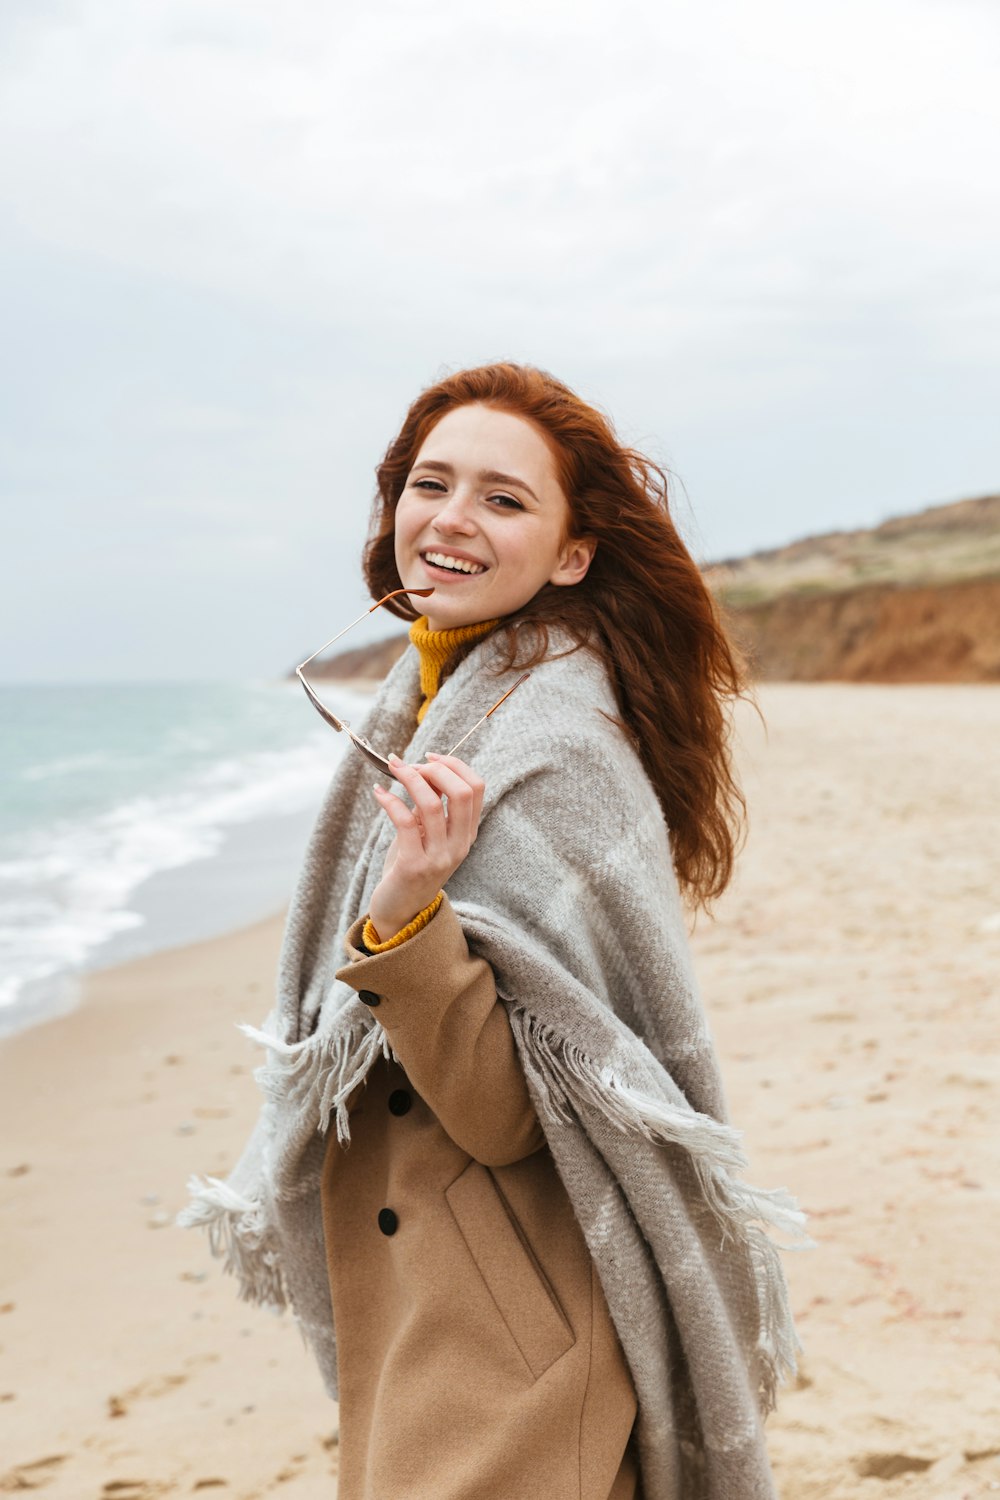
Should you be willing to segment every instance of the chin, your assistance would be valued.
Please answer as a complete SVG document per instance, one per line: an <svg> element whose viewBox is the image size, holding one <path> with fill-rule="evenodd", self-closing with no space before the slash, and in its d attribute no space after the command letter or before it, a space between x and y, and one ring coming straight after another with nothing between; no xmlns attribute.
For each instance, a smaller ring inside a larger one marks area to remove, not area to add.
<svg viewBox="0 0 1000 1500"><path fill-rule="evenodd" d="M435 617L428 616L429 622L432 617L434 621L430 628L438 630L463 628L496 618L495 614L486 609L469 606L463 609L456 605L449 609L445 609L435 612Z"/></svg>

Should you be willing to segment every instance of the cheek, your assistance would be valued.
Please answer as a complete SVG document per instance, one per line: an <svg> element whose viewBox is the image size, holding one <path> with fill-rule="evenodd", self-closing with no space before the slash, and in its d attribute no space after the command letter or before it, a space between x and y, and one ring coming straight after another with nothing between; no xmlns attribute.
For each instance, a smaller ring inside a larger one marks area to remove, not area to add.
<svg viewBox="0 0 1000 1500"><path fill-rule="evenodd" d="M402 499L397 506L394 521L394 534L396 551L398 556L401 545L405 546L412 538L414 530L414 525L411 506L410 508Z"/></svg>
<svg viewBox="0 0 1000 1500"><path fill-rule="evenodd" d="M505 537L505 560L512 565L516 565L520 574L530 579L547 577L554 565L555 546L549 532L538 528Z"/></svg>
<svg viewBox="0 0 1000 1500"><path fill-rule="evenodd" d="M397 511L393 535L393 555L397 570L399 571L405 566L407 550L404 525L400 524L403 519Z"/></svg>

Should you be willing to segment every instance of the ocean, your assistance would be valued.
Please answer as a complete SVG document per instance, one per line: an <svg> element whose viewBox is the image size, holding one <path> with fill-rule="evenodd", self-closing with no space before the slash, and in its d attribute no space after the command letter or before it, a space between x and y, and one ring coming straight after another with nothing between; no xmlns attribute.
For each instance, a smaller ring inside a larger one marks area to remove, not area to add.
<svg viewBox="0 0 1000 1500"><path fill-rule="evenodd" d="M80 976L90 970L240 927L283 908L291 895L301 856L333 770L348 742L320 720L297 682L59 685L0 685L0 1037L64 1012L77 1002ZM356 725L363 719L370 695L338 687L325 689L331 707Z"/></svg>

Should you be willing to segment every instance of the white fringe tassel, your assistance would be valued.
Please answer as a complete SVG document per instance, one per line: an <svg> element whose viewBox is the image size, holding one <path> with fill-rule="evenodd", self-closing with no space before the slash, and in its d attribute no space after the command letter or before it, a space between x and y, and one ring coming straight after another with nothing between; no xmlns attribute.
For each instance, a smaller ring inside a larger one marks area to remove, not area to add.
<svg viewBox="0 0 1000 1500"><path fill-rule="evenodd" d="M187 1182L190 1203L175 1216L177 1226L204 1228L207 1232L212 1256L223 1259L225 1270L236 1278L241 1300L284 1309L289 1303L276 1252L268 1246L261 1204L238 1193L225 1182L215 1177L192 1175Z"/></svg>
<svg viewBox="0 0 1000 1500"><path fill-rule="evenodd" d="M807 1217L786 1189L758 1189L738 1179L734 1174L748 1165L735 1128L689 1108L675 1108L624 1083L611 1067L601 1068L579 1048L540 1023L522 1008L509 1008L511 1024L518 1033L545 1089L543 1101L553 1119L571 1123L575 1106L583 1105L599 1112L622 1131L636 1133L653 1143L679 1146L688 1153L706 1202L722 1230L722 1245L735 1241L748 1254L756 1285L759 1313L756 1378L762 1415L774 1409L779 1386L795 1375L802 1346L796 1334L779 1250L813 1249L816 1243L805 1231ZM762 1223L799 1242L777 1245L761 1227Z"/></svg>
<svg viewBox="0 0 1000 1500"><path fill-rule="evenodd" d="M297 1043L286 1043L277 1033L278 1019L273 1011L261 1028L240 1022L238 1030L267 1049L267 1059L252 1074L265 1097L261 1125L263 1145L274 1138L277 1106L298 1103L310 1109L318 1098L315 1128L326 1134L332 1112L336 1115L338 1141L346 1146L350 1139L347 1100L380 1053L388 1056L388 1041L381 1027L372 1025L366 1016L334 1035L311 1035ZM241 1299L281 1309L291 1306L280 1268L280 1257L267 1235L263 1181L260 1185L261 1196L248 1197L223 1179L195 1174L188 1179L189 1204L174 1217L178 1227L206 1229L212 1256L223 1259L224 1269L237 1279ZM267 1171L263 1148L258 1170L262 1177Z"/></svg>
<svg viewBox="0 0 1000 1500"><path fill-rule="evenodd" d="M384 1031L365 1014L345 1028L332 1034L309 1036L296 1043L285 1042L265 1028L261 1030L242 1022L238 1029L268 1049L268 1061L255 1069L253 1075L263 1093L271 1100L310 1102L317 1098L316 1128L326 1134L331 1114L335 1113L338 1143L345 1146L350 1142L348 1098L365 1077L379 1055L390 1058L389 1042Z"/></svg>

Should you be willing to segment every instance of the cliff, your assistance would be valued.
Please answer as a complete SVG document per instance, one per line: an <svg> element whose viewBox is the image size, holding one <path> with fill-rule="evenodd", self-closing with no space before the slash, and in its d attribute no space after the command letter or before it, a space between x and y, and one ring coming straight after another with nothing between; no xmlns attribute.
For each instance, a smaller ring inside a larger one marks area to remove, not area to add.
<svg viewBox="0 0 1000 1500"><path fill-rule="evenodd" d="M1000 681L1000 494L936 506L886 520L874 528L826 533L705 567L705 577L721 604L732 633L750 656L756 678L769 679L904 682Z"/></svg>
<svg viewBox="0 0 1000 1500"><path fill-rule="evenodd" d="M766 680L834 680L881 683L922 682L1000 682L1000 575L932 585L878 584L813 594L788 593L739 611L725 610L731 633L750 657L755 677Z"/></svg>

